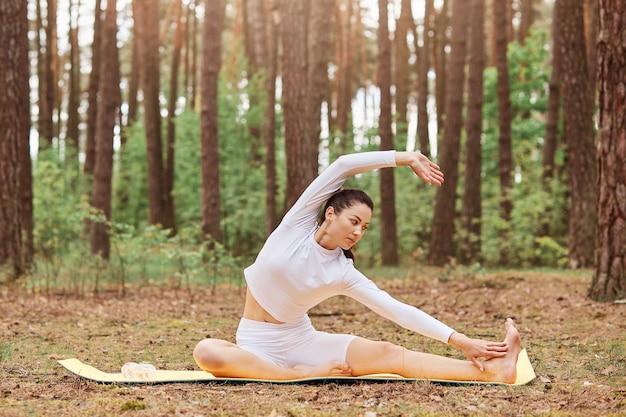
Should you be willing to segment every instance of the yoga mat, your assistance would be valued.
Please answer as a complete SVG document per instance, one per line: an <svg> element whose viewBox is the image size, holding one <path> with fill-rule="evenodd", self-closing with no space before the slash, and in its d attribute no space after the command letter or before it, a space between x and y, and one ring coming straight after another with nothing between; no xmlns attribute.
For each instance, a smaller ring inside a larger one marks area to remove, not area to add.
<svg viewBox="0 0 626 417"><path fill-rule="evenodd" d="M155 379L146 381L130 380L125 378L121 373L108 373L86 364L75 358L57 361L60 365L70 372L82 378L103 383L138 384L146 384L188 382L242 383L259 382L265 383L280 384L338 382L343 383L359 381L380 382L411 382L421 380L413 378L405 378L396 374L374 374L356 377L324 377L289 380L273 380L242 378L232 378L216 377L210 373L199 370L193 371L157 370ZM518 355L517 372L517 378L514 384L476 382L446 380L427 380L434 383L459 385L468 384L507 385L525 385L537 378L525 348Z"/></svg>

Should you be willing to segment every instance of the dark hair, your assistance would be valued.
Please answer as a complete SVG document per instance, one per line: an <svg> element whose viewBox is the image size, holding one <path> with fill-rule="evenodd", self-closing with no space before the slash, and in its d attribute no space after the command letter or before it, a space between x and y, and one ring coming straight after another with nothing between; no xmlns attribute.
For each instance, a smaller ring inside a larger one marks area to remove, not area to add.
<svg viewBox="0 0 626 417"><path fill-rule="evenodd" d="M374 204L372 199L364 191L357 189L352 189L348 188L346 189L341 189L331 196L326 202L319 216L318 222L321 226L325 219L327 209L330 207L334 208L335 213L339 214L345 209L353 206L356 204L364 204L368 206L373 213L374 209ZM346 257L354 261L354 255L351 249L342 249Z"/></svg>

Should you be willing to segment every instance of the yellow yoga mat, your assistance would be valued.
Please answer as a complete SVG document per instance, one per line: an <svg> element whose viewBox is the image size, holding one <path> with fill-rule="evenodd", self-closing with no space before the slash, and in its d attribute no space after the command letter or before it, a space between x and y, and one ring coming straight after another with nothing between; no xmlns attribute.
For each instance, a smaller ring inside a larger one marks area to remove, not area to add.
<svg viewBox="0 0 626 417"><path fill-rule="evenodd" d="M187 382L239 383L258 382L281 384L297 383L342 382L360 381L381 382L405 381L406 382L416 381L420 379L406 378L396 374L374 374L357 377L326 377L289 380L272 380L241 378L230 378L216 377L210 373L198 370L194 371L157 370L155 378L145 381L140 381L127 379L120 373L108 373L86 364L75 358L57 361L57 362L70 372L80 377L90 380L103 383L140 384ZM525 385L537 378L525 348L519 354L517 366L517 378L515 384L493 383L475 382L448 380L428 380L435 383L448 384L476 384L499 385Z"/></svg>

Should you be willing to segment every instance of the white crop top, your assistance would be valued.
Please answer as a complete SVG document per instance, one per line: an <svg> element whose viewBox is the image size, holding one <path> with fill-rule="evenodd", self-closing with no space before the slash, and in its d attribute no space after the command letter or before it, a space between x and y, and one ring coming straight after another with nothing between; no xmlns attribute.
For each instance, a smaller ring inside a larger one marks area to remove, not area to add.
<svg viewBox="0 0 626 417"><path fill-rule="evenodd" d="M405 304L393 298L355 268L352 261L344 256L340 246L333 250L327 250L315 241L314 234L317 229L317 215L323 203L334 193L340 189L347 178L353 175L381 168L395 166L395 151L376 151L341 156L314 180L284 217L281 223L269 237L252 265L246 268L244 272L249 289L260 305L278 321L289 323L299 322L313 306L335 295L344 295L353 298L380 315L410 330L446 343L454 330L416 307Z"/></svg>

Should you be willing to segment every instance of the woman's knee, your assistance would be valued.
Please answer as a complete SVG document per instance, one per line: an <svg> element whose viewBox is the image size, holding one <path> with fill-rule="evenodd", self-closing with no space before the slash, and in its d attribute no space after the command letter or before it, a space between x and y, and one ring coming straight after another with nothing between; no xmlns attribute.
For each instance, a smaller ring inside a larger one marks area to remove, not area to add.
<svg viewBox="0 0 626 417"><path fill-rule="evenodd" d="M198 343L194 349L193 354L194 359L203 370L213 370L218 369L223 366L225 362L224 349L231 345L230 343L222 340L214 339L204 339Z"/></svg>

